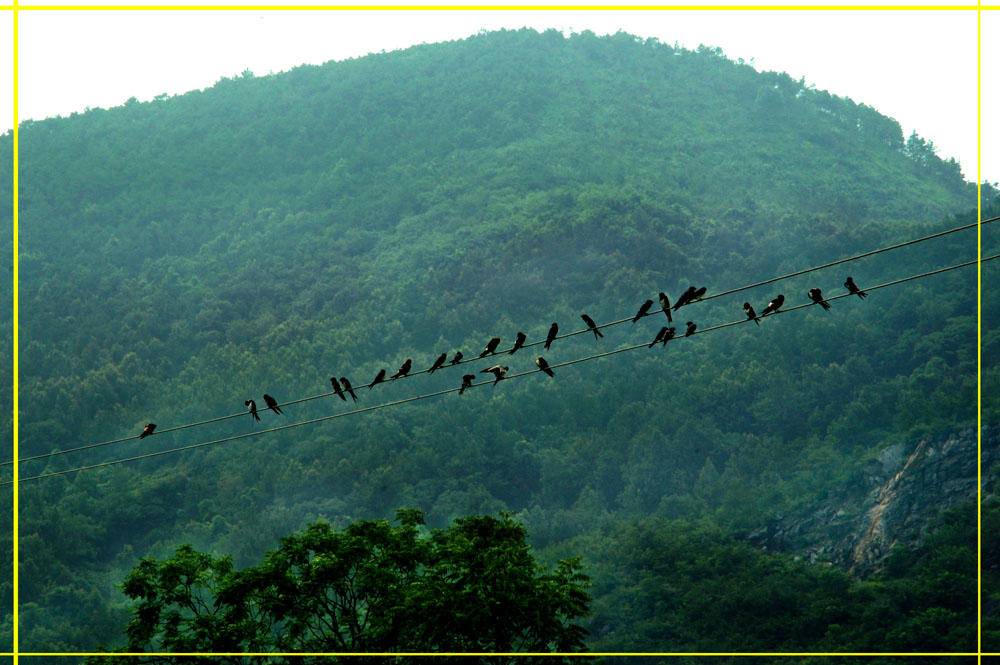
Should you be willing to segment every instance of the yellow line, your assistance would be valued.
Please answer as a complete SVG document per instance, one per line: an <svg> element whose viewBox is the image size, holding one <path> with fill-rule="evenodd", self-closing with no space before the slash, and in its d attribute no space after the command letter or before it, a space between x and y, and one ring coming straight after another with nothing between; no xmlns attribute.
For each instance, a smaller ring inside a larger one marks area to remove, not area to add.
<svg viewBox="0 0 1000 665"><path fill-rule="evenodd" d="M982 218L981 127L981 75L982 71L981 52L981 22L982 14L981 9L977 14L977 229L977 312L977 651L982 653L982 472L982 414L981 410L982 364L981 348L982 344L982 305L981 301L982 293L982 233L981 226ZM981 664L981 655L978 660Z"/></svg>
<svg viewBox="0 0 1000 665"><path fill-rule="evenodd" d="M18 188L19 176L18 161L19 149L18 110L18 19L17 0L15 0L13 12L13 174L13 319L13 458L16 467L16 461L19 457L18 442L19 431L18 422L19 405L18 366L18 321L19 317L18 286L19 275L18 266L18 238L19 208ZM18 522L19 504L19 491L15 483L13 497L13 586L12 607L14 665L18 663L17 653L19 649L19 573L19 526ZM15 468L13 478L16 484L20 471Z"/></svg>
<svg viewBox="0 0 1000 665"><path fill-rule="evenodd" d="M238 10L255 11L270 10L293 11L316 10L367 11L596 11L635 11L639 10L656 11L668 10L717 11L901 11L937 11L948 10L977 11L981 8L976 5L745 5L534 5L316 5L83 5L19 5L18 9L25 11L183 11L207 11Z"/></svg>

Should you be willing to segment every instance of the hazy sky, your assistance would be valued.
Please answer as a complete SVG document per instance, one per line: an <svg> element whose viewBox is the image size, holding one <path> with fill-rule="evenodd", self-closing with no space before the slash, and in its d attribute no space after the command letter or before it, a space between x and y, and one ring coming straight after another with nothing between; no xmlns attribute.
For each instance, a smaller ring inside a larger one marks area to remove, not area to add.
<svg viewBox="0 0 1000 665"><path fill-rule="evenodd" d="M318 10L294 11L25 11L19 11L19 119L39 119L94 107L117 106L133 95L143 101L161 93L180 93L213 85L218 79L249 69L259 75L282 71L303 63L319 63L422 43L464 38L481 29L532 27L607 33L619 30L693 48L702 43L721 47L728 57L753 61L758 69L786 71L812 85L869 105L900 122L906 134L914 130L937 145L940 156L959 159L966 177L975 181L977 149L977 14L972 11L689 11L675 10L635 11L340 11ZM990 158L986 146L999 144L984 125L983 178L1000 181L1000 160ZM997 46L983 39L983 81L996 80ZM983 12L983 35L998 35L998 12ZM984 117L998 95L996 86L983 85ZM14 33L10 11L0 17L0 29ZM8 83L2 107L12 109L12 86ZM0 66L12 62L12 49L7 49ZM13 127L12 110L3 117L5 127Z"/></svg>

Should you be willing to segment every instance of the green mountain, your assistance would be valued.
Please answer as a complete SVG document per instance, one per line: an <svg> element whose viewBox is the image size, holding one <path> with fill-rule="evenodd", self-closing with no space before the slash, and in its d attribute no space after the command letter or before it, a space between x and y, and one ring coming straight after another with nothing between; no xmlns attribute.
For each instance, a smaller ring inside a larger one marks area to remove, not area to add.
<svg viewBox="0 0 1000 665"><path fill-rule="evenodd" d="M21 464L22 477L50 473L327 416L355 408L332 395L264 413L264 392L283 402L329 392L331 376L348 377L357 388L412 357L415 373L443 353L475 358L494 334L506 350L519 330L538 342L555 320L563 333L581 329L584 311L600 323L633 316L641 302L704 284L710 295L975 220L976 188L915 133L905 140L896 121L779 73L757 71L710 48L690 51L621 34L607 38L525 30L500 32L262 77L245 74L202 91L21 125L19 136L20 458L136 435L148 421L157 423L156 435ZM21 650L77 651L122 644L128 605L115 587L142 556L167 557L181 541L250 566L287 535L320 518L340 528L358 520L392 517L397 507L421 508L433 528L470 513L514 512L546 561L582 553L596 584L592 645L621 651L616 635L643 635L630 649L664 651L702 648L714 640L704 616L672 618L683 630L642 630L678 585L701 597L728 593L759 566L789 567L801 602L820 602L814 576L837 593L857 593L856 580L754 550L740 539L771 516L810 505L844 483L884 447L976 425L976 275L967 268L817 307L556 369L555 381L538 374L261 436L23 483L20 488ZM974 232L966 232L679 309L674 326L693 319L701 329L743 319L744 299L760 310L779 292L797 306L813 286L837 296L847 274L866 287L976 258ZM928 594L904 608L894 595L881 622L908 632L899 649L970 650L968 606ZM557 341L543 354L552 365L651 340L665 320L659 315ZM357 390L361 408L453 388L497 357ZM622 597L616 578L675 563L694 553L714 562L718 583L696 588L691 577ZM869 643L822 612L813 625L780 642L762 632L726 648L804 649ZM252 397L262 410L259 426L248 415L169 433L166 429L242 411ZM896 576L916 586L933 551L914 553ZM514 374L534 369L540 346L499 358ZM995 357L999 339L985 319L983 357ZM968 547L968 531L948 525L947 547ZM984 364L983 390L997 386L996 365ZM931 613L920 639L908 626ZM983 309L995 312L996 293L983 292ZM996 423L997 404L986 401L983 418ZM618 563L616 551L647 543ZM984 253L998 245L984 228Z"/></svg>

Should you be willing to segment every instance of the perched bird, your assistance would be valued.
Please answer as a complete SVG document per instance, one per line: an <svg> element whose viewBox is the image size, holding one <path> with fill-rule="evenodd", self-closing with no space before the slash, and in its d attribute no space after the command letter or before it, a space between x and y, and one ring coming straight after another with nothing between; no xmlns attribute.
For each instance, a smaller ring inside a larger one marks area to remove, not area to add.
<svg viewBox="0 0 1000 665"><path fill-rule="evenodd" d="M697 327L694 322L690 321L686 323L686 329L685 336L689 336L695 333Z"/></svg>
<svg viewBox="0 0 1000 665"><path fill-rule="evenodd" d="M500 337L492 337L479 357L481 358L494 353L500 342Z"/></svg>
<svg viewBox="0 0 1000 665"><path fill-rule="evenodd" d="M281 414L283 413L279 407L277 401L272 397L267 394L264 394L263 397L267 406L277 414Z"/></svg>
<svg viewBox="0 0 1000 665"><path fill-rule="evenodd" d="M148 423L144 428L143 432L139 435L139 439L141 439L152 434L156 426L155 423Z"/></svg>
<svg viewBox="0 0 1000 665"><path fill-rule="evenodd" d="M254 400L250 399L245 401L245 405L248 406L249 412L253 420L260 421L260 418L257 412L257 408Z"/></svg>
<svg viewBox="0 0 1000 665"><path fill-rule="evenodd" d="M682 306L689 303L692 299L697 288L692 285L679 297L677 301L672 308L675 312Z"/></svg>
<svg viewBox="0 0 1000 665"><path fill-rule="evenodd" d="M432 365L428 370L428 373L432 373L443 366L447 358L447 353L442 353L435 361Z"/></svg>
<svg viewBox="0 0 1000 665"><path fill-rule="evenodd" d="M331 377L330 380L334 391L337 395L339 397L346 402L346 398L340 386L337 381L336 377Z"/></svg>
<svg viewBox="0 0 1000 665"><path fill-rule="evenodd" d="M369 385L369 390L375 385L384 381L386 375L386 371L383 367L377 374L373 380Z"/></svg>
<svg viewBox="0 0 1000 665"><path fill-rule="evenodd" d="M667 326L663 326L658 332L653 340L648 346L648 348L652 348L656 343L663 341L664 336L666 335L669 329Z"/></svg>
<svg viewBox="0 0 1000 665"><path fill-rule="evenodd" d="M547 362L544 358L540 357L536 359L536 364L541 371L554 378L554 373L549 366Z"/></svg>
<svg viewBox="0 0 1000 665"><path fill-rule="evenodd" d="M641 318L646 315L649 310L653 304L653 300L646 300L640 307L638 311L632 320L632 326Z"/></svg>
<svg viewBox="0 0 1000 665"><path fill-rule="evenodd" d="M668 322L672 322L672 318L671 313L669 300L667 296L664 292L659 292L659 301L661 308L665 314L668 320Z"/></svg>
<svg viewBox="0 0 1000 665"><path fill-rule="evenodd" d="M408 357L397 371L389 380L394 380L397 378L406 376L410 370L412 365L412 360Z"/></svg>
<svg viewBox="0 0 1000 665"><path fill-rule="evenodd" d="M509 354L513 354L522 347L526 339L526 335L522 332L518 332L516 336L515 342L512 348L509 352Z"/></svg>
<svg viewBox="0 0 1000 665"><path fill-rule="evenodd" d="M504 378L509 369L510 368L506 366L496 365L481 371L481 373L492 373L496 377L493 385L496 385L500 380Z"/></svg>
<svg viewBox="0 0 1000 665"><path fill-rule="evenodd" d="M472 382L475 378L475 374L467 374L462 377L462 385L459 392L459 396L463 393L465 389L472 386Z"/></svg>
<svg viewBox="0 0 1000 665"><path fill-rule="evenodd" d="M558 325L554 322L549 329L544 347L547 351L549 349L552 342L556 337L558 333Z"/></svg>
<svg viewBox="0 0 1000 665"><path fill-rule="evenodd" d="M782 307L784 302L784 298L783 294L779 294L776 298L770 301L761 314L761 318L762 317L777 311Z"/></svg>
<svg viewBox="0 0 1000 665"><path fill-rule="evenodd" d="M352 388L352 386L348 379L343 376L340 381L344 390L350 394L354 402L357 402L357 397Z"/></svg>
<svg viewBox="0 0 1000 665"><path fill-rule="evenodd" d="M596 339L604 336L598 329L596 324L592 318L586 314L582 314L581 317L590 330L594 333Z"/></svg>
<svg viewBox="0 0 1000 665"><path fill-rule="evenodd" d="M707 287L701 287L695 291L692 295L691 302L697 300L701 300L707 291Z"/></svg>
<svg viewBox="0 0 1000 665"><path fill-rule="evenodd" d="M675 337L676 331L676 327L671 327L667 329L667 330L662 339L663 346L666 346L667 342Z"/></svg>
<svg viewBox="0 0 1000 665"><path fill-rule="evenodd" d="M745 302L743 306L743 310L748 318L752 320L759 326L759 318L756 314L754 309L749 302Z"/></svg>
<svg viewBox="0 0 1000 665"><path fill-rule="evenodd" d="M830 304L822 297L821 289L817 288L814 288L809 290L807 295L814 303L822 306L825 310L829 311L831 308Z"/></svg>
<svg viewBox="0 0 1000 665"><path fill-rule="evenodd" d="M451 365L455 365L459 363L462 359L464 354L460 351L455 353L455 355L452 359L449 364Z"/></svg>
<svg viewBox="0 0 1000 665"><path fill-rule="evenodd" d="M844 284L851 294L859 295L859 298L864 299L868 294L860 289L855 283L852 277L848 276Z"/></svg>

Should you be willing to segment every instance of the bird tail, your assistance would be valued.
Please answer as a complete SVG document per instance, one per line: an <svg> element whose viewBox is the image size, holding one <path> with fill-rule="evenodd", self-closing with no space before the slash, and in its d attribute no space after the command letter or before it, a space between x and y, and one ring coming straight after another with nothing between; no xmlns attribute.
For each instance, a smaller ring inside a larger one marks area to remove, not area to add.
<svg viewBox="0 0 1000 665"><path fill-rule="evenodd" d="M868 294L864 291L859 291L858 294L861 299L862 299L866 298Z"/></svg>
<svg viewBox="0 0 1000 665"><path fill-rule="evenodd" d="M831 309L831 305L827 302L825 300L821 301L820 300L820 304L824 309L824 310L828 311Z"/></svg>
<svg viewBox="0 0 1000 665"><path fill-rule="evenodd" d="M757 325L758 326L760 325L759 320L760 317L754 317L753 319L754 321Z"/></svg>

